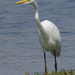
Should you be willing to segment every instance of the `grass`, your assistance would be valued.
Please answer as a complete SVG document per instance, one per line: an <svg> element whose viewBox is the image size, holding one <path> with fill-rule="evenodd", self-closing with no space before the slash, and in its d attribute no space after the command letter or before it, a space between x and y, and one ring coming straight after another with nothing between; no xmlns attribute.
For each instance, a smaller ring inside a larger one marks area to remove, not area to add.
<svg viewBox="0 0 75 75"><path fill-rule="evenodd" d="M48 74L47 73L41 74L33 74L35 75L75 75L75 71L71 71L73 70L71 68L69 72L67 72L63 69L62 71L61 69L61 72L52 71ZM30 75L27 71L27 74L25 71L25 75Z"/></svg>

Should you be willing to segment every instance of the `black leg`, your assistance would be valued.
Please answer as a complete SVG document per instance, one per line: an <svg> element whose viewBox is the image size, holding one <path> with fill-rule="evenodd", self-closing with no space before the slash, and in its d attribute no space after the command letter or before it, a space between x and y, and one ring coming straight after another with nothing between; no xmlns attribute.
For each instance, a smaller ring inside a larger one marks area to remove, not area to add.
<svg viewBox="0 0 75 75"><path fill-rule="evenodd" d="M57 71L57 66L56 55L56 51L54 49L54 53L55 65L55 71Z"/></svg>
<svg viewBox="0 0 75 75"><path fill-rule="evenodd" d="M46 55L44 50L44 57L45 67L45 71L47 74L47 68L46 59Z"/></svg>

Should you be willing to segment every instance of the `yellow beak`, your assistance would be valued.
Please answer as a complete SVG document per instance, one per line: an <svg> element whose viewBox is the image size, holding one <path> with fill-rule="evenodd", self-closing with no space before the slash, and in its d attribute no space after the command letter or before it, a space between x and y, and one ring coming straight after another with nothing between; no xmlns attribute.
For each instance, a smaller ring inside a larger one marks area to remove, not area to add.
<svg viewBox="0 0 75 75"><path fill-rule="evenodd" d="M29 0L24 0L16 2L16 4L22 4L28 1L31 1Z"/></svg>

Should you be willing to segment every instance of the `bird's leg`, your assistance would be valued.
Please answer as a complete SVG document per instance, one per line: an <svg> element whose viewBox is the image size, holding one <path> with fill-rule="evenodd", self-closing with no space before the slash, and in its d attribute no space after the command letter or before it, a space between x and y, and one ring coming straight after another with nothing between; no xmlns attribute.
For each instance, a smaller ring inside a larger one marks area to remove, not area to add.
<svg viewBox="0 0 75 75"><path fill-rule="evenodd" d="M56 55L56 51L54 49L54 53L55 65L55 71L57 71L57 66Z"/></svg>
<svg viewBox="0 0 75 75"><path fill-rule="evenodd" d="M47 75L48 71L47 73L47 69L46 58L46 54L44 50L44 57L45 67L45 71L46 75Z"/></svg>

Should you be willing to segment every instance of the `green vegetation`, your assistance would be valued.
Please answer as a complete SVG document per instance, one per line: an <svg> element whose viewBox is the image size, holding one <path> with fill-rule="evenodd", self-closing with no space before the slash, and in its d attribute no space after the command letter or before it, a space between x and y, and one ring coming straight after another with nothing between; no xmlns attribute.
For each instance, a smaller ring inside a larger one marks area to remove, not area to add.
<svg viewBox="0 0 75 75"><path fill-rule="evenodd" d="M54 71L47 75L75 75L75 74L71 69L70 72L67 72L64 70L60 72L56 72ZM45 73L45 75L46 75L46 74Z"/></svg>
<svg viewBox="0 0 75 75"><path fill-rule="evenodd" d="M63 69L62 71L61 69L61 72L52 71L48 74L47 73L41 74L33 74L35 75L75 75L75 71L71 71L73 70L71 68L69 72L67 72ZM30 75L27 71L27 74L25 71L25 75Z"/></svg>

